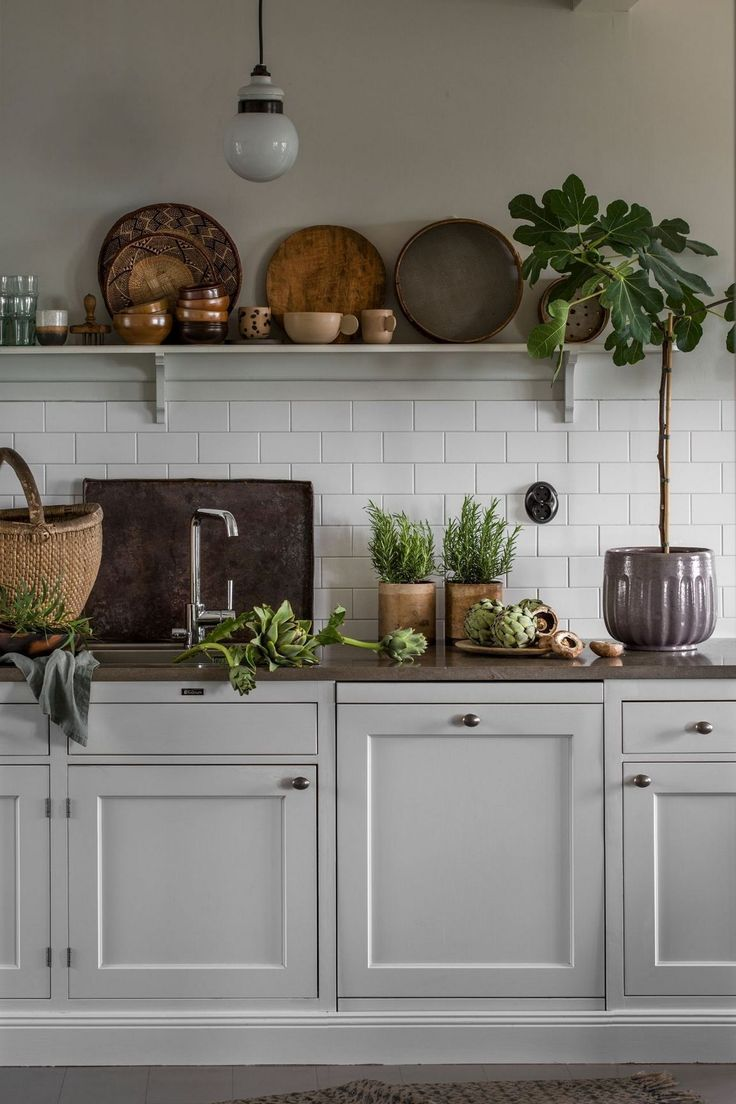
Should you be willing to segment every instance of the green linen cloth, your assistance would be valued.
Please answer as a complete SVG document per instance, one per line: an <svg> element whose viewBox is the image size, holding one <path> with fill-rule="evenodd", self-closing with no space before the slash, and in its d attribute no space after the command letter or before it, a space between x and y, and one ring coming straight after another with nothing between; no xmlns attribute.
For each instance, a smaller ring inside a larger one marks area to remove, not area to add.
<svg viewBox="0 0 736 1104"><path fill-rule="evenodd" d="M87 746L88 732L88 715L91 677L99 662L90 651L82 651L76 655L66 649L57 649L48 656L32 658L16 653L8 653L0 658L0 662L6 665L13 664L21 671L45 715L61 728L65 735L83 746Z"/></svg>

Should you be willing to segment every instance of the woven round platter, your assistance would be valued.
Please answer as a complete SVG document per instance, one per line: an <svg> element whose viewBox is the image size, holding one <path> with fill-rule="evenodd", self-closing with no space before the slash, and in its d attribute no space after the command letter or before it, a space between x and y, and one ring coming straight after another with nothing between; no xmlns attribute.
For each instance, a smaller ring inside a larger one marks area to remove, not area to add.
<svg viewBox="0 0 736 1104"><path fill-rule="evenodd" d="M114 224L103 241L98 260L98 278L107 309L112 314L138 303L161 297L176 298L181 287L206 283L223 284L230 299L230 310L237 303L242 277L242 270L236 246L222 226L204 212L188 205L156 204L140 208L123 216Z"/></svg>
<svg viewBox="0 0 736 1104"><path fill-rule="evenodd" d="M463 639L455 642L455 647L459 650L476 654L483 654L496 657L503 656L514 658L544 658L553 654L551 650L537 647L509 648L498 646L486 646L478 644L468 639Z"/></svg>
<svg viewBox="0 0 736 1104"><path fill-rule="evenodd" d="M601 305L599 298L593 298L571 308L565 330L565 344L589 342L600 335L607 325L610 315L610 311ZM550 316L547 311L548 302L554 297L555 289L567 278L563 278L553 282L548 286L540 299L538 310L540 321L545 322L550 321Z"/></svg>
<svg viewBox="0 0 736 1104"><path fill-rule="evenodd" d="M512 243L494 227L474 219L454 218L433 223L416 232L401 250L395 267L395 287L401 309L409 321L421 332L436 341L459 343L474 343L488 340L505 327L517 312L522 296L521 261Z"/></svg>

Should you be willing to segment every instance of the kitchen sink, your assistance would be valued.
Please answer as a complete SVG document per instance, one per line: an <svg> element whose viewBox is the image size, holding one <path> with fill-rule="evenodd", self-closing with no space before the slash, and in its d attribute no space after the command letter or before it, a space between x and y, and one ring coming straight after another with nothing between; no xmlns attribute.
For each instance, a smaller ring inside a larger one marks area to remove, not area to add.
<svg viewBox="0 0 736 1104"><path fill-rule="evenodd" d="M115 643L93 643L89 648L101 664L113 666L147 667L156 666L172 666L175 657L181 653L182 647L168 644L144 643L123 644ZM181 666L194 667L212 666L210 659L194 656L182 662Z"/></svg>

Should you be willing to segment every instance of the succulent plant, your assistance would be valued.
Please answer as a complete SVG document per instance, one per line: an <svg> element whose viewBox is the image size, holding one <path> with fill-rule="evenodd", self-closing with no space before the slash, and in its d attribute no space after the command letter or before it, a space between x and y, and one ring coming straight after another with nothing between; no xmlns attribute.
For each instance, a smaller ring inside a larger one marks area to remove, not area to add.
<svg viewBox="0 0 736 1104"><path fill-rule="evenodd" d="M493 625L498 615L504 611L505 607L500 601L488 598L483 598L469 609L464 622L464 630L468 638L479 644L490 645L496 643L493 634Z"/></svg>
<svg viewBox="0 0 736 1104"><path fill-rule="evenodd" d="M535 643L537 636L537 628L534 618L523 611L517 604L507 607L494 618L492 629L492 635L494 642L500 646L510 648L518 648L527 647Z"/></svg>

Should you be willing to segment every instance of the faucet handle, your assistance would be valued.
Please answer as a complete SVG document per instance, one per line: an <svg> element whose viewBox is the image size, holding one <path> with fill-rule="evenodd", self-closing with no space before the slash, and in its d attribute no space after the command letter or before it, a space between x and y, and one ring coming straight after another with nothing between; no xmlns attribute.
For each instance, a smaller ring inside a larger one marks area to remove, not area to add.
<svg viewBox="0 0 736 1104"><path fill-rule="evenodd" d="M227 589L226 606L228 610L234 610L234 583L232 578L227 580Z"/></svg>
<svg viewBox="0 0 736 1104"><path fill-rule="evenodd" d="M171 636L172 640L182 640L186 641L188 637L188 633L186 629L182 628L174 628L171 632Z"/></svg>

